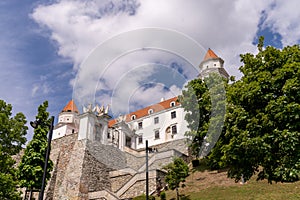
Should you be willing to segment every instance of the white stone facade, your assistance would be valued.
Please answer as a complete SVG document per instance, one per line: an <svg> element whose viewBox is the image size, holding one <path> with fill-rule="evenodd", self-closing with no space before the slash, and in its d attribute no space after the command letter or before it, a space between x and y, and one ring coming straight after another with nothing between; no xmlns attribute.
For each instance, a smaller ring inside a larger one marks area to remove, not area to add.
<svg viewBox="0 0 300 200"><path fill-rule="evenodd" d="M105 145L112 145L122 150L126 147L137 150L140 149L145 148L145 141L148 140L149 147L165 143L170 141L179 140L185 138L185 134L188 129L188 125L184 118L185 118L185 113L179 102L178 102L176 97L162 101L154 105L149 106L139 110L117 118L112 120L108 114L108 107L104 108L104 106L90 105L83 109L83 114L80 114L72 99L60 114L58 120L58 124L55 128L53 134L53 139L56 139L72 133L78 133L78 140L87 139L93 141L99 141ZM214 72L218 73L225 78L229 76L223 66L224 61L219 57L210 49L209 49L199 67L202 70L198 77L203 78L209 75L209 73Z"/></svg>

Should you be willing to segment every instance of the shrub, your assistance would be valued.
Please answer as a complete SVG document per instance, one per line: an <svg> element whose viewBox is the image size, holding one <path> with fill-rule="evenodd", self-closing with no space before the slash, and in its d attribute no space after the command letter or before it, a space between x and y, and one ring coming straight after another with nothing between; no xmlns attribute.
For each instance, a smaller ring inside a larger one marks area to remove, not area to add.
<svg viewBox="0 0 300 200"><path fill-rule="evenodd" d="M160 199L162 200L166 200L166 194L163 190L160 194Z"/></svg>

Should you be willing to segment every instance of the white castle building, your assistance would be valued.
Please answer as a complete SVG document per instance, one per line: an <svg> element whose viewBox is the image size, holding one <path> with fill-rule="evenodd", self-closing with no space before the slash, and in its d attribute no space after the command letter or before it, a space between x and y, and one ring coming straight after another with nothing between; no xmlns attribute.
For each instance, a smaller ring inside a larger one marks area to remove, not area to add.
<svg viewBox="0 0 300 200"><path fill-rule="evenodd" d="M145 148L145 141L148 140L149 146L157 145L174 140L183 139L186 131L188 132L187 123L184 119L185 113L179 102L177 101L177 97L165 100L163 99L158 103L119 117L116 119L112 119L108 114L108 107L104 108L97 105L94 107L91 105L83 109L82 115L72 99L64 108L59 115L58 122L53 132L53 140L68 135L75 133L78 133L78 140L84 139L88 139L92 141L99 141L103 144L108 145L113 145L122 150L126 147L137 149ZM210 73L215 72L228 79L228 74L223 66L224 61L220 58L210 49L209 49L200 65L201 72L199 75L200 78L205 78Z"/></svg>
<svg viewBox="0 0 300 200"><path fill-rule="evenodd" d="M165 184L164 179L165 172L161 168L172 161L173 157L176 156L188 159L188 148L186 143L185 133L188 129L188 125L184 118L185 114L184 110L177 98L177 96L166 100L163 99L158 103L113 119L109 116L108 107L95 105L95 106L90 105L80 113L73 100L66 105L58 116L58 123L54 128L51 147L51 153L50 157L54 164L51 178L48 182L46 190L45 199L51 199L58 200L65 199L88 200L115 200L132 198L146 192L145 187L146 183L145 172L149 168L149 192L153 193L162 189ZM207 77L209 73L216 72L227 78L229 77L223 66L224 61L216 55L213 51L209 49L200 65L201 72L199 78ZM146 139L151 150L149 157L148 167L146 167L145 160L146 156L145 147Z"/></svg>

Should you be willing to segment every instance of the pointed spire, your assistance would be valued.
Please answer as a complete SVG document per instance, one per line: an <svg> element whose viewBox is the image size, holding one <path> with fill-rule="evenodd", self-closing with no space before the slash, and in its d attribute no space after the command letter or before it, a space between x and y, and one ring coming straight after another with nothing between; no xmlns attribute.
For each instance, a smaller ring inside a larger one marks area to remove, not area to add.
<svg viewBox="0 0 300 200"><path fill-rule="evenodd" d="M74 100L70 100L67 105L63 108L62 112L72 112L79 113L79 112L75 103L74 104Z"/></svg>
<svg viewBox="0 0 300 200"><path fill-rule="evenodd" d="M204 61L215 58L220 58L209 48L203 60Z"/></svg>

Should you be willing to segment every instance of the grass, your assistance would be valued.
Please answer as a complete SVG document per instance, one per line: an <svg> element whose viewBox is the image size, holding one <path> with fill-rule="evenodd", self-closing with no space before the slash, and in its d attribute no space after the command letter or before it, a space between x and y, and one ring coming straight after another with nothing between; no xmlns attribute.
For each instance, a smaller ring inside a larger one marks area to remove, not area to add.
<svg viewBox="0 0 300 200"><path fill-rule="evenodd" d="M268 184L267 181L256 181L255 177L245 184L236 183L232 180L226 177L226 172L219 173L215 172L207 172L209 171L201 172L198 171L191 174L187 179L186 183L187 187L180 189L181 199L184 200L233 200L239 199L248 200L300 200L300 181L293 183L278 183ZM166 191L167 200L176 199L176 195L175 191Z"/></svg>

